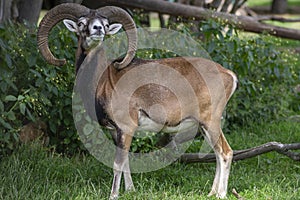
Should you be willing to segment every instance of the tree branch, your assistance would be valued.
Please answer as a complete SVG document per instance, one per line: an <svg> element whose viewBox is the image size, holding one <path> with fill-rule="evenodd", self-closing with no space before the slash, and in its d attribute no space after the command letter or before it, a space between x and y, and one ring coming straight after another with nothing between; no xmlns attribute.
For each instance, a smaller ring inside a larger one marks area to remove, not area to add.
<svg viewBox="0 0 300 200"><path fill-rule="evenodd" d="M101 2L122 7L140 8L148 11L152 11L164 14L187 17L194 17L200 19L213 19L223 21L221 22L232 24L238 28L250 32L261 33L265 32L275 36L293 39L300 40L300 30L280 27L261 23L256 19L252 17L246 16L238 16L226 13L218 12L214 12L210 10L198 7L169 2L168 1L154 0L102 0Z"/></svg>
<svg viewBox="0 0 300 200"><path fill-rule="evenodd" d="M242 160L266 153L273 151L275 151L288 157L296 161L300 161L300 153L292 152L290 151L293 150L299 150L300 148L300 143L286 144L284 144L276 142L270 142L259 146L244 150L240 150L234 151L233 156L233 161L237 161ZM180 159L180 161L185 163L206 162L215 162L215 154L209 153L210 154L196 153L186 153L188 154L183 154Z"/></svg>

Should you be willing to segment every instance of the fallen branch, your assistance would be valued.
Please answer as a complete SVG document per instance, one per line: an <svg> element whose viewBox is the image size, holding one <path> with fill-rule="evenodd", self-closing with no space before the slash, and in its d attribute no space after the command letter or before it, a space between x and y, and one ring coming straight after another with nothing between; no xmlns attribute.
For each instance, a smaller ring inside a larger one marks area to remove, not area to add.
<svg viewBox="0 0 300 200"><path fill-rule="evenodd" d="M233 188L232 193L238 200L245 200L240 194L239 195L235 188Z"/></svg>
<svg viewBox="0 0 300 200"><path fill-rule="evenodd" d="M300 161L300 153L292 152L292 150L299 150L300 148L300 143L286 144L284 144L276 142L270 142L259 146L244 150L240 150L234 151L233 156L233 161L237 161L242 160L266 153L273 151L275 151L286 156L287 156L293 160L298 161ZM183 154L180 159L180 161L185 163L206 162L215 162L215 155L211 153L207 154L201 153L186 153L188 154Z"/></svg>
<svg viewBox="0 0 300 200"><path fill-rule="evenodd" d="M232 24L238 28L250 32L261 33L265 32L275 36L293 39L300 40L300 30L280 27L267 24L261 23L255 18L247 16L238 16L231 14L219 12L214 12L211 10L199 7L198 7L165 1L159 0L104 0L100 2L108 4L122 7L137 8L144 9L144 10L157 12L161 14L167 14L175 16L179 16L195 18L200 19L216 19L228 24Z"/></svg>

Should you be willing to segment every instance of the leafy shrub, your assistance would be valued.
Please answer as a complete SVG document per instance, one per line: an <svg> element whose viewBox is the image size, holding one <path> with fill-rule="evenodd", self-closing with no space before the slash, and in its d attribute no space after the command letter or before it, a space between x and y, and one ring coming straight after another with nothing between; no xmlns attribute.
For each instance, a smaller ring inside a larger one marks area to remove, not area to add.
<svg viewBox="0 0 300 200"><path fill-rule="evenodd" d="M0 153L4 153L13 149L14 145L18 140L18 132L22 126L30 121L34 121L40 119L46 122L49 128L51 140L51 144L54 144L59 151L63 151L67 149L74 151L78 148L79 142L73 122L71 105L72 103L71 99L73 87L74 75L74 69L72 63L69 62L66 66L58 67L47 65L37 50L36 35L36 31L35 27L28 29L22 25L9 23L0 27L0 88L1 92L0 97L0 110L1 114L0 119ZM74 37L69 35L64 29L57 28L53 30L56 38L50 37L49 42L54 47L53 52L68 59L73 62L74 57L72 52L65 50L76 45L76 41Z"/></svg>
<svg viewBox="0 0 300 200"><path fill-rule="evenodd" d="M252 121L265 121L275 120L288 115L294 112L299 112L299 108L294 106L295 102L300 100L295 94L293 90L297 83L300 77L299 59L288 50L282 49L280 45L284 42L280 39L272 37L271 41L267 35L252 36L241 36L230 26L226 26L227 30L224 29L225 25L219 23L214 21L208 21L201 24L200 29L204 36L203 46L209 53L213 60L221 64L225 67L232 70L238 75L239 81L239 88L229 103L227 110L227 118L231 124L240 125L244 125Z"/></svg>

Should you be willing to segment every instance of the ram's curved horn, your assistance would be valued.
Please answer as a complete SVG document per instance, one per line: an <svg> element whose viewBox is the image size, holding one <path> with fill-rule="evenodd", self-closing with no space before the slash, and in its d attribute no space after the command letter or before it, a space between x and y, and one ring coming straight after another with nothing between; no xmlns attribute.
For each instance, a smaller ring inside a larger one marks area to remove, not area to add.
<svg viewBox="0 0 300 200"><path fill-rule="evenodd" d="M128 42L128 48L127 53L123 60L121 62L117 62L116 61L115 66L117 69L121 69L125 67L131 62L135 55L137 48L137 30L134 22L130 15L124 10L118 7L112 6L106 6L101 8L97 9L97 13L102 16L108 19L109 23L116 22L120 23L122 24L127 36Z"/></svg>
<svg viewBox="0 0 300 200"><path fill-rule="evenodd" d="M49 33L51 30L56 24L64 19L68 19L76 21L82 16L83 16L87 15L90 11L90 9L78 4L68 3L64 3L66 4L61 4L50 10L44 17L40 23L37 35L38 45L40 51L43 56L46 60L48 62L51 64L59 66L63 65L67 62L66 61L65 59L59 59L55 58L51 51L50 51L48 43L48 39Z"/></svg>

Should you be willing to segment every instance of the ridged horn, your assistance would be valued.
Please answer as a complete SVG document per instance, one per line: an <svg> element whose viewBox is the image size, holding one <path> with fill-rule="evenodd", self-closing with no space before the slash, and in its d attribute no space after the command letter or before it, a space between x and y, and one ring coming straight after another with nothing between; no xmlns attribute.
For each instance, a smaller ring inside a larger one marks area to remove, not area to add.
<svg viewBox="0 0 300 200"><path fill-rule="evenodd" d="M110 24L111 23L115 22L123 24L124 31L125 30L128 41L128 49L126 55L122 61L114 63L117 69L121 69L125 67L131 62L135 55L137 48L137 30L134 22L131 16L124 10L118 7L112 6L106 6L98 9L97 8L97 13L102 16L108 19Z"/></svg>
<svg viewBox="0 0 300 200"><path fill-rule="evenodd" d="M68 19L76 21L82 16L88 15L87 14L91 11L88 8L79 4L69 3L64 3L66 4L61 4L57 6L52 9L45 15L40 23L38 30L37 37L37 41L40 52L48 63L58 66L62 66L66 63L66 59L57 59L52 53L49 48L48 41L49 33L51 30L56 24L64 19Z"/></svg>

